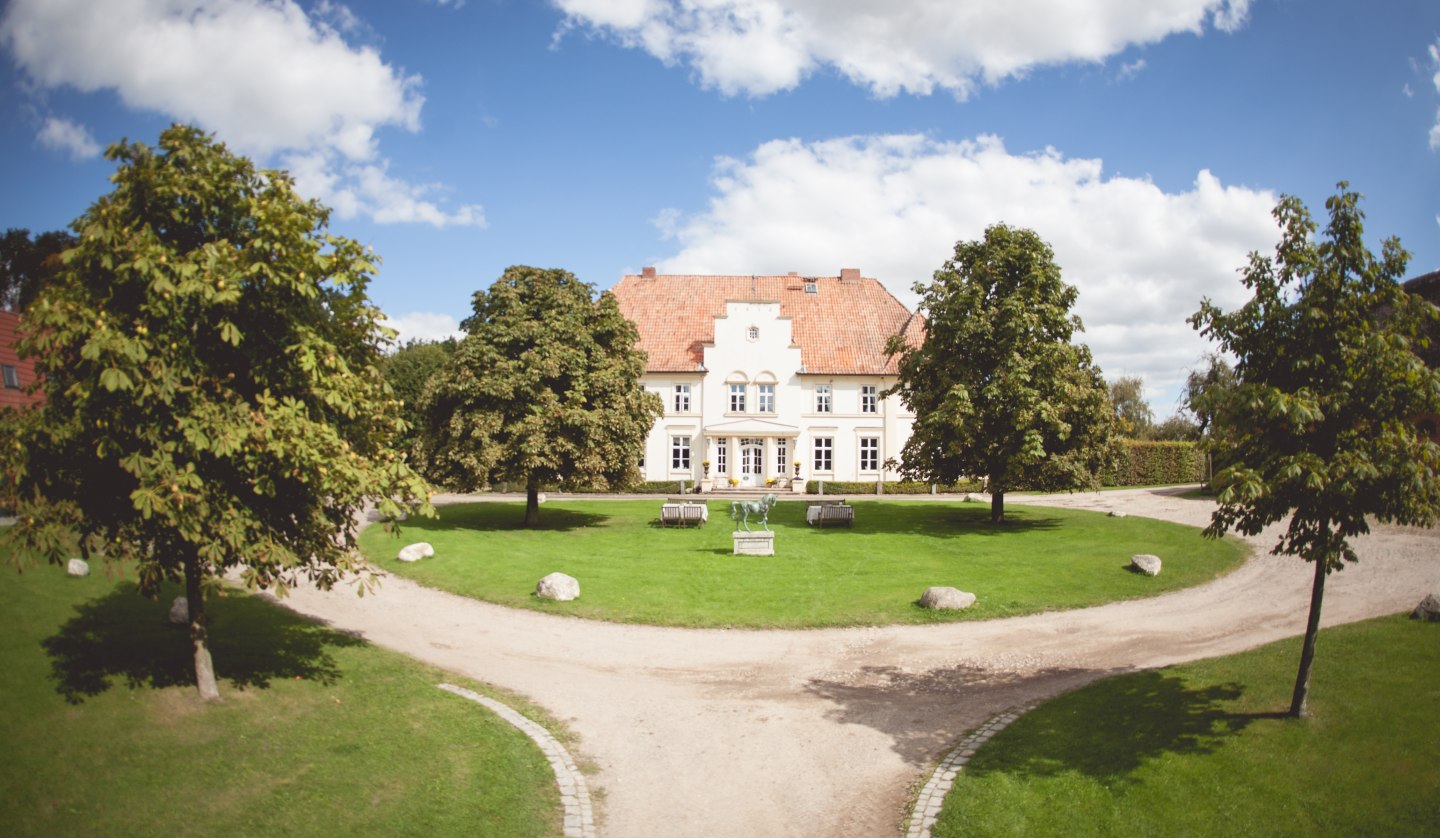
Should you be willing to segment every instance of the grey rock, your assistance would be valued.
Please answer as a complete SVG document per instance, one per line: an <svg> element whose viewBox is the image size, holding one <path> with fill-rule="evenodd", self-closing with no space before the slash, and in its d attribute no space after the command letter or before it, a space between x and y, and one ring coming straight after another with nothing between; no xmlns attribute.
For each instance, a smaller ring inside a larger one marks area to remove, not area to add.
<svg viewBox="0 0 1440 838"><path fill-rule="evenodd" d="M170 608L168 618L170 623L177 625L185 625L189 623L189 618L188 601L187 597L182 595L175 598Z"/></svg>
<svg viewBox="0 0 1440 838"><path fill-rule="evenodd" d="M1440 622L1440 598L1433 593L1428 595L1417 606L1411 614L1412 618L1430 622Z"/></svg>
<svg viewBox="0 0 1440 838"><path fill-rule="evenodd" d="M1162 563L1159 557L1149 554L1139 554L1132 557L1130 566L1135 570L1149 576L1157 576L1161 571Z"/></svg>
<svg viewBox="0 0 1440 838"><path fill-rule="evenodd" d="M972 593L961 591L953 587L943 586L933 586L926 589L919 600L921 607L939 610L961 610L971 607L976 601L976 596Z"/></svg>
<svg viewBox="0 0 1440 838"><path fill-rule="evenodd" d="M580 587L577 579L562 573L554 572L541 579L537 584L535 591L536 597L558 601L568 601L576 599L580 596Z"/></svg>
<svg viewBox="0 0 1440 838"><path fill-rule="evenodd" d="M71 558L67 564L67 575L73 577L84 577L89 575L90 571L89 565L85 560L78 558Z"/></svg>
<svg viewBox="0 0 1440 838"><path fill-rule="evenodd" d="M1123 518L1127 517L1127 513L1117 510L1113 510L1108 513L1108 517L1119 518Z"/></svg>
<svg viewBox="0 0 1440 838"><path fill-rule="evenodd" d="M434 548L428 543L424 542L420 542L403 547L397 555L397 559L402 562L416 562L424 558L434 557Z"/></svg>

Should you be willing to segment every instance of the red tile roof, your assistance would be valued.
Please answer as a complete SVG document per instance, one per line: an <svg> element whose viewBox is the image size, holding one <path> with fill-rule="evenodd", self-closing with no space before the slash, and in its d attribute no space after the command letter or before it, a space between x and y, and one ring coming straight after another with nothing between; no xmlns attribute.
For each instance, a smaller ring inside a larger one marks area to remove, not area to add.
<svg viewBox="0 0 1440 838"><path fill-rule="evenodd" d="M641 347L648 353L648 372L696 371L702 367L704 347L714 341L714 319L725 315L727 302L779 302L781 316L792 320L792 339L800 349L804 373L876 375L896 373L896 360L886 355L885 346L891 336L899 334L914 346L924 340L924 318L912 313L875 279L859 276L859 270L845 269L840 277L671 275L656 275L649 269L642 275L625 275L612 289L623 313L639 327ZM805 284L814 283L816 293L806 293Z"/></svg>
<svg viewBox="0 0 1440 838"><path fill-rule="evenodd" d="M34 382L36 377L33 361L28 359L20 360L15 349L20 323L20 316L14 312L0 310L0 365L15 367L21 388L27 387ZM26 394L23 389L18 390L6 388L0 380L0 407L20 407L40 402L44 398L38 394Z"/></svg>

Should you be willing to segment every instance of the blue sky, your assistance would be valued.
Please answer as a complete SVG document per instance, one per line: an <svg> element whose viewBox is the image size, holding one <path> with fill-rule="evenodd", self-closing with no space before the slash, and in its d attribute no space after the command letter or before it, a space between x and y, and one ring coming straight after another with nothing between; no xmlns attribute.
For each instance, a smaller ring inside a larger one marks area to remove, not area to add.
<svg viewBox="0 0 1440 838"><path fill-rule="evenodd" d="M468 313L470 296L514 263L566 268L602 289L649 264L674 273L835 273L856 266L905 300L964 241L998 221L1034 228L1053 246L1067 281L1078 286L1087 339L1107 376L1142 375L1157 415L1173 411L1179 382L1207 348L1183 321L1206 295L1229 307L1244 300L1236 271L1250 250L1270 251L1277 236L1268 213L1281 193L1299 195L1317 215L1342 178L1363 194L1372 246L1395 234L1413 254L1410 276L1440 268L1440 4L1429 0L1027 0L535 0L323 0L9 0L0 16L0 181L0 227L63 228L109 187L102 147L122 137L151 142L170 121L192 121L263 164L291 169L304 193L333 207L332 230L372 245L385 261L371 294L405 336L443 335Z"/></svg>

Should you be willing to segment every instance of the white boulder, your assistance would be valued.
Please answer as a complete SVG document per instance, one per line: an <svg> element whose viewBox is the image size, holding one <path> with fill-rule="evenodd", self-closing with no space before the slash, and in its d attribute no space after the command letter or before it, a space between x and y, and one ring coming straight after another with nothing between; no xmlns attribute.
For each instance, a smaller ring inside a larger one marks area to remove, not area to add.
<svg viewBox="0 0 1440 838"><path fill-rule="evenodd" d="M90 571L88 563L84 560L80 558L71 558L67 564L67 575L73 577L84 577L89 575Z"/></svg>
<svg viewBox="0 0 1440 838"><path fill-rule="evenodd" d="M972 593L961 591L953 587L941 586L933 586L926 589L919 601L921 607L938 610L961 610L971 607L976 601L976 596Z"/></svg>
<svg viewBox="0 0 1440 838"><path fill-rule="evenodd" d="M1131 557L1131 568L1148 576L1157 576L1161 571L1162 563L1159 557L1149 554L1138 554Z"/></svg>
<svg viewBox="0 0 1440 838"><path fill-rule="evenodd" d="M580 587L577 579L562 573L554 572L541 579L537 584L535 591L536 597L558 601L568 601L576 599L580 596Z"/></svg>
<svg viewBox="0 0 1440 838"><path fill-rule="evenodd" d="M397 559L402 562L416 562L424 558L434 557L434 550L431 544L424 542L420 542L403 547L397 555Z"/></svg>

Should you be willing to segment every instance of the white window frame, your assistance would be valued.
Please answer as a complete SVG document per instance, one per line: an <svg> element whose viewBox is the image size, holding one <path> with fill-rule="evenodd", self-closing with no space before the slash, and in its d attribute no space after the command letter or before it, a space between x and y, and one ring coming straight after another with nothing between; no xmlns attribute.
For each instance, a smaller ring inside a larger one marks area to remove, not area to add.
<svg viewBox="0 0 1440 838"><path fill-rule="evenodd" d="M874 385L863 385L861 388L861 413L874 414L878 413L878 387Z"/></svg>
<svg viewBox="0 0 1440 838"><path fill-rule="evenodd" d="M728 440L721 438L716 440L716 474L721 475L728 474Z"/></svg>
<svg viewBox="0 0 1440 838"><path fill-rule="evenodd" d="M777 473L781 475L785 475L789 473L791 464L787 462L788 456L788 440L783 438L778 438L776 441L776 465Z"/></svg>
<svg viewBox="0 0 1440 838"><path fill-rule="evenodd" d="M833 392L831 386L827 384L818 384L815 388L815 412L825 414L832 413L833 403Z"/></svg>
<svg viewBox="0 0 1440 838"><path fill-rule="evenodd" d="M875 436L861 436L858 441L859 463L859 471L863 473L878 473L880 463L880 438Z"/></svg>
<svg viewBox="0 0 1440 838"><path fill-rule="evenodd" d="M833 473L834 455L834 437L814 437L812 448L812 470L816 473Z"/></svg>
<svg viewBox="0 0 1440 838"><path fill-rule="evenodd" d="M746 399L748 386L743 383L729 383L728 388L729 398L728 405L730 413L746 413Z"/></svg>
<svg viewBox="0 0 1440 838"><path fill-rule="evenodd" d="M757 411L760 413L772 414L776 412L776 385L766 383L757 385Z"/></svg>
<svg viewBox="0 0 1440 838"><path fill-rule="evenodd" d="M679 414L687 413L691 412L691 384L675 384L673 394L673 412Z"/></svg>
<svg viewBox="0 0 1440 838"><path fill-rule="evenodd" d="M691 470L691 441L688 435L671 435L671 470Z"/></svg>

